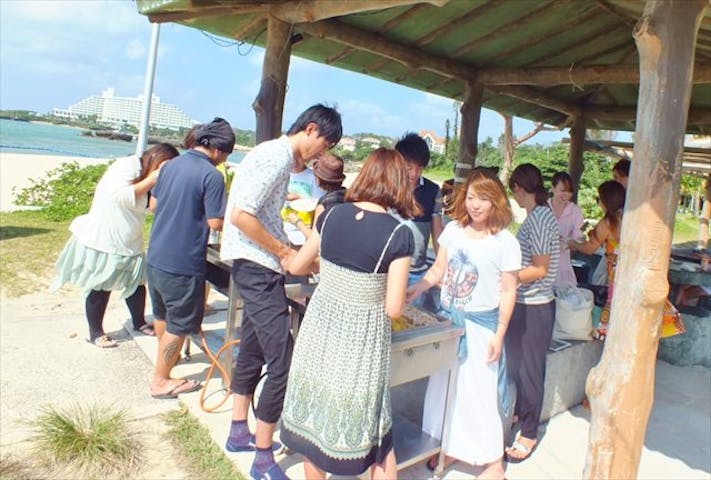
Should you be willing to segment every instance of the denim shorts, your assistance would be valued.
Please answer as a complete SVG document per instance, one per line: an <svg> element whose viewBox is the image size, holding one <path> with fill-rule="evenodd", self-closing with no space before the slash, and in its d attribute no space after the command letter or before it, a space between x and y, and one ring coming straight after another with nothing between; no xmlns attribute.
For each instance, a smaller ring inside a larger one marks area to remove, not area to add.
<svg viewBox="0 0 711 480"><path fill-rule="evenodd" d="M163 271L148 265L146 271L148 291L151 299L154 319L165 320L167 324L166 328L169 333L179 336L199 333L204 314L205 294L205 277L175 274Z"/></svg>

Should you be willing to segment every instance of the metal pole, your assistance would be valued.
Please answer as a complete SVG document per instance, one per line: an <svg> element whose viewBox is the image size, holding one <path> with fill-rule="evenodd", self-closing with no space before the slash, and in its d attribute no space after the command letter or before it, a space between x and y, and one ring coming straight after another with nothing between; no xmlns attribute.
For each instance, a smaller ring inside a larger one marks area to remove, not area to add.
<svg viewBox="0 0 711 480"><path fill-rule="evenodd" d="M139 128L139 134L136 149L136 155L139 156L145 151L147 142L150 125L149 121L150 117L151 104L155 74L155 69L159 39L160 27L159 23L152 24L152 31L146 71L143 95L143 101L141 115L141 122Z"/></svg>

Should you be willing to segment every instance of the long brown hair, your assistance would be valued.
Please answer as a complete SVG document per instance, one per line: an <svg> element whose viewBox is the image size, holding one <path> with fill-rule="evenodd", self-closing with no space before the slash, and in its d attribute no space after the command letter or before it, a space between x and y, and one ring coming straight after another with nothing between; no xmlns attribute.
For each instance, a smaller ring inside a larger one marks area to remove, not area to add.
<svg viewBox="0 0 711 480"><path fill-rule="evenodd" d="M163 161L169 160L179 155L178 150L173 145L165 143L159 143L150 148L143 153L140 158L141 164L141 171L139 175L132 183L135 184L146 178L148 174L155 170Z"/></svg>
<svg viewBox="0 0 711 480"><path fill-rule="evenodd" d="M464 226L469 225L472 221L465 204L468 192L471 188L476 196L492 203L492 209L487 221L487 229L493 234L498 233L509 225L513 219L512 210L506 194L505 188L498 177L488 168L475 167L470 173L464 185L458 189L454 203L452 214L452 218Z"/></svg>
<svg viewBox="0 0 711 480"><path fill-rule="evenodd" d="M414 198L413 192L408 180L407 171L407 165L403 156L394 149L378 148L371 153L366 160L358 176L348 190L345 198L346 202L354 202L365 201L375 203L385 208L394 208L403 218L412 218L421 214L421 209Z"/></svg>
<svg viewBox="0 0 711 480"><path fill-rule="evenodd" d="M509 187L513 190L515 185L517 185L529 194L535 194L535 203L540 206L547 206L548 193L544 186L541 172L537 167L530 163L525 163L515 168L509 180Z"/></svg>
<svg viewBox="0 0 711 480"><path fill-rule="evenodd" d="M603 218L607 221L613 231L619 231L621 221L624 208L626 191L621 184L613 180L609 180L599 185L598 190L599 200L605 208L605 214Z"/></svg>

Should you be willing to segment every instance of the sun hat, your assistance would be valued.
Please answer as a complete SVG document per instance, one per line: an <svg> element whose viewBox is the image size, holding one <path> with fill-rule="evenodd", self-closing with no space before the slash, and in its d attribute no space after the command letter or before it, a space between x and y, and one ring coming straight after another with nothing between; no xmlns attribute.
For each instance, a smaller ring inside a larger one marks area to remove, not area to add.
<svg viewBox="0 0 711 480"><path fill-rule="evenodd" d="M316 177L326 182L341 182L345 180L343 160L339 157L331 154L326 154L316 160L313 165L312 169Z"/></svg>

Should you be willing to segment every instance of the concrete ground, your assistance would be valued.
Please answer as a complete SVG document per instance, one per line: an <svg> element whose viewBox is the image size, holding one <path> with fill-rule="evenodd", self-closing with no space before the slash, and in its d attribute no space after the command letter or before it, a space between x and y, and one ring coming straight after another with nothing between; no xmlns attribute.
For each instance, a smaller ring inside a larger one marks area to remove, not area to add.
<svg viewBox="0 0 711 480"><path fill-rule="evenodd" d="M645 444L641 459L638 479L711 479L711 369L703 367L676 367L658 360L654 405L647 431ZM566 479L582 477L587 447L590 412L580 406L555 416L542 427L540 444L528 460L507 466L507 479ZM180 396L192 411L209 429L215 441L222 446L227 438L231 417L231 399L213 413L207 413L201 409L198 392ZM182 362L175 369L176 374L203 379L210 366L207 356L194 347L191 362ZM292 479L304 478L300 456L280 454L276 459ZM215 405L225 396L219 374L209 382L207 406ZM461 464L455 464L445 472L443 479L473 478L478 471ZM430 479L432 475L421 463L400 472L400 477L407 479ZM247 473L251 465L252 455L247 453L227 453L241 471ZM224 328L226 312L222 311L207 318L203 326L205 330ZM155 357L155 340L147 337L140 337L135 340L151 360ZM218 294L213 294L212 304L220 308L226 308L226 301ZM393 395L394 401L400 401L407 396ZM413 391L422 391L418 386Z"/></svg>
<svg viewBox="0 0 711 480"><path fill-rule="evenodd" d="M0 309L0 387L0 447L4 453L14 450L28 438L29 430L24 422L34 416L41 405L66 405L91 401L127 407L135 420L144 421L179 406L177 400L153 400L147 392L158 345L155 338L138 335L132 337L121 328L131 327L125 307L117 295L111 301L106 320L107 330L115 332L122 340L119 348L103 352L84 342L86 330L81 301L76 292L56 295L36 295L29 299L3 299ZM700 367L677 367L658 361L655 399L639 470L639 479L711 479L711 369ZM507 466L507 479L580 478L584 468L589 425L589 411L578 407L553 417L543 426L540 444L529 459L519 464ZM180 396L180 400L199 418L219 445L223 445L228 433L232 403L230 399L210 414L200 407L201 391ZM210 359L193 344L191 361L181 361L174 370L174 376L192 378L204 381L210 367ZM186 478L184 473L176 464L161 465L156 458L156 463L147 467L138 478ZM302 462L298 455L280 453L276 458L292 479L303 478ZM208 408L217 405L225 394L219 374L209 382L205 402ZM472 478L478 472L461 464L455 464L445 472L444 479ZM421 462L400 472L400 478L411 479L432 478ZM227 453L247 477L253 456L246 453ZM225 310L206 318L204 330L224 329ZM213 292L212 304L219 308L226 308L225 298ZM403 396L393 396L400 402Z"/></svg>

